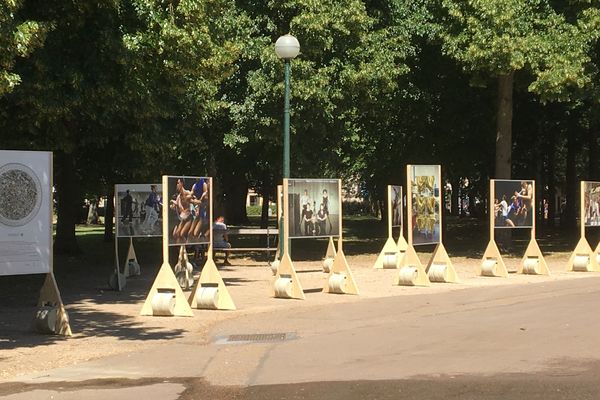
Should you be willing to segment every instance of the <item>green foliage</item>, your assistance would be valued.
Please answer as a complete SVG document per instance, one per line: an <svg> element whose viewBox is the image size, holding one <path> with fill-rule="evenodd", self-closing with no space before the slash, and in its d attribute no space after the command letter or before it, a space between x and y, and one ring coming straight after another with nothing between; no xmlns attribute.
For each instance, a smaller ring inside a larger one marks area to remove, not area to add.
<svg viewBox="0 0 600 400"><path fill-rule="evenodd" d="M591 45L598 37L598 9L594 7L588 8L578 13L577 18L573 23L569 22L566 16L555 10L548 0L523 1L519 0L469 0L465 1L441 0L446 13L440 24L440 35L443 42L443 51L458 61L467 71L492 76L506 75L513 71L527 69L533 74L534 80L529 86L529 90L539 95L543 101L551 100L568 101L572 100L573 93L581 90L591 83L591 77L587 69Z"/></svg>
<svg viewBox="0 0 600 400"><path fill-rule="evenodd" d="M278 36L291 32L300 40L301 54L291 62L292 177L343 177L349 189L373 201L381 201L387 183L403 183L405 163L443 163L445 176L454 183L465 175L481 193L494 165L495 87L488 82L500 75L515 72L515 141L510 143L518 171L537 171L551 164L557 185L563 185L567 134L581 131L574 144L594 149L593 135L600 123L598 78L600 9L596 0L460 0L108 0L104 1L0 0L0 138L5 147L52 150L68 163L55 163L56 172L73 171L73 180L59 184L75 186L73 196L105 194L114 183L155 180L162 174L208 174L215 177L215 198L234 203L246 213L243 201L248 186L273 199L282 168L283 64L275 55L273 45ZM578 156L578 171L585 162ZM531 148L543 154L530 155Z"/></svg>
<svg viewBox="0 0 600 400"><path fill-rule="evenodd" d="M383 19L388 16L389 7L382 8L382 12L367 8L364 1L353 0L316 2L291 0L283 2L269 2L260 6L255 4L241 5L258 27L247 43L240 64L239 82L247 84L235 87L236 95L232 96L231 114L233 123L231 139L235 138L237 142L227 141L239 158L252 160L246 164L256 185L274 185L280 175L282 137L281 118L283 110L283 62L275 56L273 45L278 36L290 32L300 39L301 53L291 64L292 118L292 176L349 176L358 170L356 159L346 155L359 150L368 134L374 133L373 119L387 120L388 109L381 104L382 100L393 97L398 88L398 79L409 71L404 59L414 52L409 35L399 34L402 27L387 24Z"/></svg>
<svg viewBox="0 0 600 400"><path fill-rule="evenodd" d="M0 97L6 93L12 91L14 87L20 83L21 79L20 75L13 71L15 62L18 57L26 57L33 51L42 45L49 26L32 20L24 20L17 15L23 2L19 0L0 0Z"/></svg>

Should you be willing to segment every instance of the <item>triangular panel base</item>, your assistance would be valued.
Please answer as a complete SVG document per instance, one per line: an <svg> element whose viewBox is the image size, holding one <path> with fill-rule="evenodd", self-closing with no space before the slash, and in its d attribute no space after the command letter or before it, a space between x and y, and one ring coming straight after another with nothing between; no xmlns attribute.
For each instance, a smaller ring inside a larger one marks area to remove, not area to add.
<svg viewBox="0 0 600 400"><path fill-rule="evenodd" d="M588 242L585 237L581 237L574 251L570 257L567 266L567 271L580 271L584 272L593 271L599 271L600 269L597 258Z"/></svg>
<svg viewBox="0 0 600 400"><path fill-rule="evenodd" d="M359 291L341 246L339 246L339 249L335 257L333 265L323 288L323 293L331 293L346 294L359 295Z"/></svg>
<svg viewBox="0 0 600 400"><path fill-rule="evenodd" d="M599 242L592 255L592 256L596 261L596 263L599 267L600 269L600 242Z"/></svg>
<svg viewBox="0 0 600 400"><path fill-rule="evenodd" d="M175 297L175 306L173 312L173 316L193 316L193 312L176 278L170 265L164 261L158 273L142 308L140 315L152 316L155 314L152 305L153 297L158 294L160 290L167 290L174 293Z"/></svg>
<svg viewBox="0 0 600 400"><path fill-rule="evenodd" d="M194 285L193 269L193 265L189 261L188 255L185 246L180 246L180 249L177 263L176 264L173 269L176 278L182 290L190 290Z"/></svg>
<svg viewBox="0 0 600 400"><path fill-rule="evenodd" d="M397 247L399 251L403 253L406 252L407 248L408 248L408 244L406 240L402 234L400 234L400 235L397 242Z"/></svg>
<svg viewBox="0 0 600 400"><path fill-rule="evenodd" d="M436 247L426 269L430 282L460 283L460 281L451 261L443 244L440 242Z"/></svg>
<svg viewBox="0 0 600 400"><path fill-rule="evenodd" d="M508 271L495 241L491 239L486 249L483 256L481 264L478 267L477 275L483 276L498 277L508 278Z"/></svg>
<svg viewBox="0 0 600 400"><path fill-rule="evenodd" d="M127 256L123 265L123 270L124 269L123 273L126 277L133 276L137 276L141 274L140 268L135 251L132 238L130 238L130 242ZM130 259L135 265L130 267Z"/></svg>
<svg viewBox="0 0 600 400"><path fill-rule="evenodd" d="M335 259L336 254L336 250L333 239L332 237L329 237L329 241L326 252L325 257L322 264L323 268L323 272L328 273L331 271L331 268Z"/></svg>
<svg viewBox="0 0 600 400"><path fill-rule="evenodd" d="M397 268L399 264L400 260L400 254L396 243L392 237L389 237L386 242L375 263L373 267L374 269L393 268Z"/></svg>
<svg viewBox="0 0 600 400"><path fill-rule="evenodd" d="M545 275L549 275L550 273L541 251L535 238L532 238L529 243L521 262L518 268L518 273L522 274Z"/></svg>
<svg viewBox="0 0 600 400"><path fill-rule="evenodd" d="M57 307L57 313L54 331L56 334L66 336L72 336L68 315L65 310L53 272L49 272L46 276L44 283L40 291L40 295L38 301L38 307L46 306L49 305L53 307Z"/></svg>
<svg viewBox="0 0 600 400"><path fill-rule="evenodd" d="M305 300L305 296L291 259L288 252L284 252L277 269L277 272L273 279L271 287L271 293L273 297L284 298L292 298Z"/></svg>
<svg viewBox="0 0 600 400"><path fill-rule="evenodd" d="M335 245L333 239L333 237L329 237L329 240L327 249L326 253L325 258L335 258L336 254L336 250Z"/></svg>
<svg viewBox="0 0 600 400"><path fill-rule="evenodd" d="M236 308L227 288L214 262L213 258L209 256L202 270L200 277L192 289L188 302L192 308L206 308L204 307L200 307L196 295L198 291L205 287L216 287L218 291L217 302L210 307L220 310L235 310ZM210 250L208 254L212 253Z"/></svg>
<svg viewBox="0 0 600 400"><path fill-rule="evenodd" d="M399 269L395 285L412 286L430 286L430 282L426 272L416 252L415 248L411 245L409 245L399 265ZM410 270L406 269L410 267Z"/></svg>

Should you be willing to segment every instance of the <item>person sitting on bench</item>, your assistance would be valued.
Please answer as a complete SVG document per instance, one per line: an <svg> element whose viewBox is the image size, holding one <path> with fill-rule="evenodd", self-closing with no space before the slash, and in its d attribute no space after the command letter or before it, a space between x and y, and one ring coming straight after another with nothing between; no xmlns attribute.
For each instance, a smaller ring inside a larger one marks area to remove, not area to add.
<svg viewBox="0 0 600 400"><path fill-rule="evenodd" d="M227 227L224 221L224 216L218 216L215 221L213 228L213 245L214 249L230 249L231 245L228 240L227 233ZM231 265L228 259L229 251L226 250L224 251L225 257L223 264L227 266Z"/></svg>

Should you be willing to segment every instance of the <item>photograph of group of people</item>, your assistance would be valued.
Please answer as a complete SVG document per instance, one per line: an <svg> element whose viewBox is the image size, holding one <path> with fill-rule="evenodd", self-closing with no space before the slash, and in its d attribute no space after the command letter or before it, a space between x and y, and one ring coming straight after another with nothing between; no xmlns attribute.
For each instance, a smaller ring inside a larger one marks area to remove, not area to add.
<svg viewBox="0 0 600 400"><path fill-rule="evenodd" d="M600 182L588 182L584 182L584 222L585 226L600 226Z"/></svg>
<svg viewBox="0 0 600 400"><path fill-rule="evenodd" d="M162 236L162 184L127 184L127 185L115 185L116 200L115 204L116 212L116 233L118 237L153 236Z"/></svg>
<svg viewBox="0 0 600 400"><path fill-rule="evenodd" d="M169 196L168 205L169 210L167 219L168 231L169 235L168 240L169 245L196 244L208 243L210 240L210 178L204 177L177 177L169 176L162 179L167 179L167 187Z"/></svg>
<svg viewBox="0 0 600 400"><path fill-rule="evenodd" d="M494 223L494 228L532 228L533 224L534 208L533 209L534 190L533 181L505 180L494 180Z"/></svg>
<svg viewBox="0 0 600 400"><path fill-rule="evenodd" d="M389 185L391 203L390 205L391 209L392 221L392 227L402 227L403 204L402 191L402 186Z"/></svg>
<svg viewBox="0 0 600 400"><path fill-rule="evenodd" d="M339 236L339 224L341 211L339 208L340 195L339 190L339 181L336 179L311 180L299 179L288 179L289 217L289 237L320 237Z"/></svg>
<svg viewBox="0 0 600 400"><path fill-rule="evenodd" d="M411 222L412 226L412 245L427 244L435 244L440 242L440 214L441 208L440 185L440 166L436 165L411 165L409 169L410 192L412 207L412 218Z"/></svg>

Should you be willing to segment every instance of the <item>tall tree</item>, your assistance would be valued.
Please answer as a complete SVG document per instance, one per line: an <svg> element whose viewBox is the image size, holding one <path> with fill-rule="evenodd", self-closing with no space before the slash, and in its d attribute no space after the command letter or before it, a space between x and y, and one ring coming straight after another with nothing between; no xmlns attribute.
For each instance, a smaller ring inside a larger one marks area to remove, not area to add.
<svg viewBox="0 0 600 400"><path fill-rule="evenodd" d="M31 0L21 10L21 19L38 21L51 27L43 47L15 65L15 71L24 77L22 84L3 100L0 135L16 143L17 147L54 150L55 157L58 221L55 248L57 252L78 252L74 228L84 192L98 193L99 186L106 193L115 180L126 181L136 178L157 177L169 165L173 165L172 173L187 173L207 164L205 157L214 143L207 140L211 117L224 103L215 96L220 82L229 74L238 50L226 38L225 29L232 29L231 1L108 1L100 2L76 1L68 2Z"/></svg>
<svg viewBox="0 0 600 400"><path fill-rule="evenodd" d="M570 100L571 89L580 89L591 82L585 66L590 60L588 53L592 42L597 36L597 32L590 32L586 25L589 20L586 14L583 20L568 21L566 17L554 9L548 0L523 1L519 0L440 0L444 11L440 23L440 30L444 53L458 61L465 69L480 78L495 78L497 82L496 157L495 177L500 178L511 178L513 90L515 73L526 70L532 73L533 80L529 86L529 90L540 95L542 100Z"/></svg>

